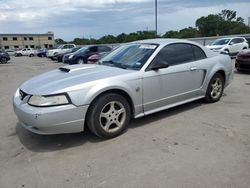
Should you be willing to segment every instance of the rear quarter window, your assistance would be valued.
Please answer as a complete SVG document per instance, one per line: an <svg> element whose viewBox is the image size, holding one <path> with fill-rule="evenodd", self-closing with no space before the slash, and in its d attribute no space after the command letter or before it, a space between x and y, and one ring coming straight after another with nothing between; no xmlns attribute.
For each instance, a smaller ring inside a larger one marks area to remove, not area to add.
<svg viewBox="0 0 250 188"><path fill-rule="evenodd" d="M205 53L204 52L200 47L193 45L192 46L193 51L195 59L195 60L199 60L207 58Z"/></svg>

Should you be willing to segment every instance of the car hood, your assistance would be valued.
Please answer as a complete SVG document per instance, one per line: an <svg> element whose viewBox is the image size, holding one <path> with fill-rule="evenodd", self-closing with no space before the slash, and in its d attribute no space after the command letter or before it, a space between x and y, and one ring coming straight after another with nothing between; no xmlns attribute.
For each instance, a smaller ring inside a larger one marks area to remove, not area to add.
<svg viewBox="0 0 250 188"><path fill-rule="evenodd" d="M59 69L48 72L32 78L21 85L20 88L22 90L26 93L33 95L46 95L59 93L63 92L67 92L72 90L72 88L76 88L73 90L81 89L85 86L90 84L90 85L94 82L99 81L102 79L109 78L126 74L133 73L135 70L128 70L115 67L108 66L102 65L94 65L91 64L87 65L74 65L62 67L61 70Z"/></svg>

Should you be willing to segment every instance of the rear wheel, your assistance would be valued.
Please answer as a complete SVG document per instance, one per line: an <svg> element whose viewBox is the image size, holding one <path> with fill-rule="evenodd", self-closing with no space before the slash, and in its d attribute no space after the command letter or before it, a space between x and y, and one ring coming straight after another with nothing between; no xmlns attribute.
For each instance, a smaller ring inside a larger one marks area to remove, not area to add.
<svg viewBox="0 0 250 188"><path fill-rule="evenodd" d="M131 112L130 107L126 99L122 96L118 94L112 93L107 93L97 98L89 108L87 116L87 124L90 130L95 134L100 137L105 138L111 138L115 137L119 135L124 131L130 120L131 114Z"/></svg>
<svg viewBox="0 0 250 188"><path fill-rule="evenodd" d="M211 103L219 101L223 93L224 87L224 80L223 76L219 73L216 73L212 78L209 83L206 93L206 95L205 100L210 103Z"/></svg>

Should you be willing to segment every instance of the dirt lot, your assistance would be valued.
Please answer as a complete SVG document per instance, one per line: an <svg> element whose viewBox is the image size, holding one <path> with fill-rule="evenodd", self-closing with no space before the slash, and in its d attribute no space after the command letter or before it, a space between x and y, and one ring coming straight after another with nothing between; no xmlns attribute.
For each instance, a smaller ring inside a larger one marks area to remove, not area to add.
<svg viewBox="0 0 250 188"><path fill-rule="evenodd" d="M225 94L220 102L213 104L206 104L201 101L191 103L132 121L126 133L112 140L102 140L94 136L89 132L75 134L48 136L40 136L29 132L20 127L12 108L12 96L21 83L34 75L59 67L61 63L56 63L44 58L13 57L9 64L0 66L0 188L6 188L23 187L27 188L54 187L66 188L73 187L113 188L122 187L126 188L131 187L141 188L166 187L190 188L211 187L215 188L232 187L237 187L241 188L250 187L250 74L236 74L233 83L225 90Z"/></svg>

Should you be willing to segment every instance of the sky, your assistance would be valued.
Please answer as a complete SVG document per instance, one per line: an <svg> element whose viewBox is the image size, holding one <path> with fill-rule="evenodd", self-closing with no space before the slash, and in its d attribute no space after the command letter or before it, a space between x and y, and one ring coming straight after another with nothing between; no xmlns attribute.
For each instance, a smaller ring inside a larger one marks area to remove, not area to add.
<svg viewBox="0 0 250 188"><path fill-rule="evenodd" d="M67 41L72 40L77 37L82 38L99 38L105 35L111 34L115 36L122 33L129 33L144 30L155 30L154 8L155 0L52 0L0 0L0 33L45 33L49 31L53 31L56 38L61 38ZM250 0L158 0L158 34L163 34L167 31L172 30L179 30L190 26L195 27L195 20L200 17L218 13L224 9L228 9L237 11L237 15L242 17L247 25L250 14Z"/></svg>

